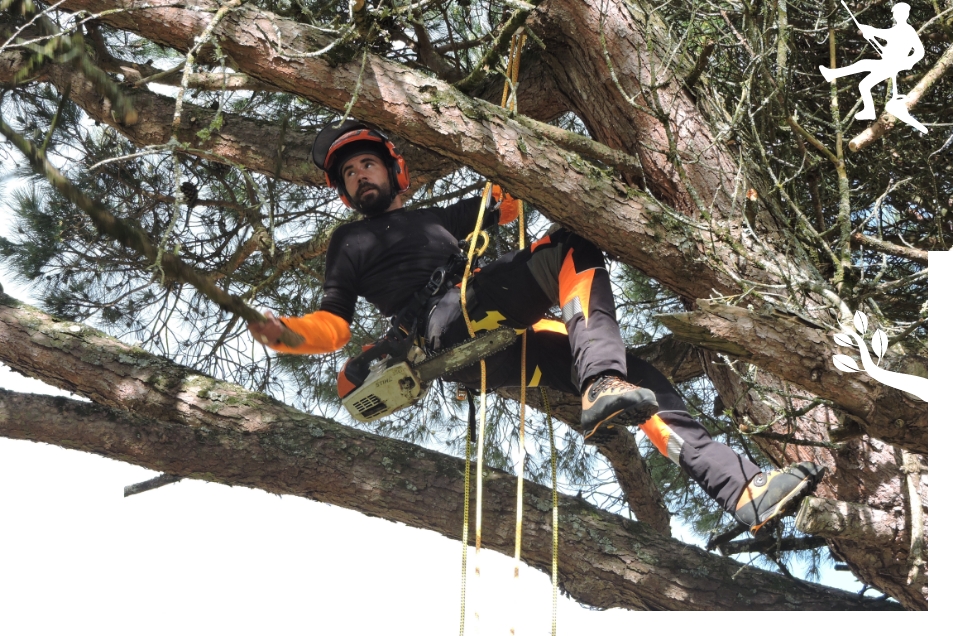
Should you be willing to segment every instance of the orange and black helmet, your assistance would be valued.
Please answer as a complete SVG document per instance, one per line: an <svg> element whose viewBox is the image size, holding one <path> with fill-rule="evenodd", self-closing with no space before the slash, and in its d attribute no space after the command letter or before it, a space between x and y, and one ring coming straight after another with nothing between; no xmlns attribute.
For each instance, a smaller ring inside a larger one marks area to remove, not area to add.
<svg viewBox="0 0 953 636"><path fill-rule="evenodd" d="M357 154L371 153L380 157L388 168L394 195L406 192L410 184L409 174L403 158L384 134L355 119L331 121L317 136L312 147L312 160L320 168L325 171L328 185L337 189L343 203L352 209L356 207L348 197L340 171L345 161Z"/></svg>

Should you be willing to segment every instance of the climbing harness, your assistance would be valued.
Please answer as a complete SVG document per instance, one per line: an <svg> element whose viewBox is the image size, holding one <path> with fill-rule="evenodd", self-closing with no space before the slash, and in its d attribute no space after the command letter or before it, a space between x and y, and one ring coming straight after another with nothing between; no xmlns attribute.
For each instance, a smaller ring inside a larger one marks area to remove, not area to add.
<svg viewBox="0 0 953 636"><path fill-rule="evenodd" d="M429 280L391 320L391 326L385 336L372 345L365 347L361 354L346 361L338 376L338 392L343 404L353 418L363 422L374 421L417 402L425 395L431 381L441 376L461 370L507 347L516 341L516 333L511 329L501 329L478 336L428 356L417 340L418 327L433 299L453 285L464 269L464 256L461 252L450 257L445 265L437 268ZM483 231L478 235L485 241L477 254L482 255L489 241L487 234Z"/></svg>
<svg viewBox="0 0 953 636"><path fill-rule="evenodd" d="M466 615L466 589L469 528L470 468L472 439L475 432L477 437L475 522L474 537L474 576L479 582L480 572L480 554L482 542L482 483L485 439L487 378L486 363L480 360L481 373L479 425L475 426L475 408L471 391L465 393L469 403L469 424L467 429L464 486L465 493L461 585L460 636L464 635ZM526 368L527 333L523 331L521 347L521 379L518 459L516 467L517 479L514 561L514 582L519 580L523 513L523 479L525 454ZM467 237L469 246L461 289L461 306L468 333L472 339L476 335L467 307L466 292L474 255L482 255L489 241L486 232L482 230L483 219L492 191L492 184L488 182L483 190L474 232ZM548 423L551 453L553 502L553 550L552 573L553 592L552 615L552 636L556 635L556 603L558 596L558 504L556 447L548 399L545 389L541 388ZM521 53L526 37L520 28L511 42L502 101L502 106L516 112L516 91ZM522 201L518 201L519 235L519 249L525 249L525 223ZM474 612L474 618L479 626L479 606ZM480 237L484 243L478 248ZM515 626L509 631L515 635Z"/></svg>

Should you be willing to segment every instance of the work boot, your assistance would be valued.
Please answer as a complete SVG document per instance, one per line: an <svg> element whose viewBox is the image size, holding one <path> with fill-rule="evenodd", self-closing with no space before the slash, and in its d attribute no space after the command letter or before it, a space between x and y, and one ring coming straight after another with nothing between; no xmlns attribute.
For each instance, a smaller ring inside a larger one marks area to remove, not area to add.
<svg viewBox="0 0 953 636"><path fill-rule="evenodd" d="M826 469L811 462L799 462L779 471L773 471L767 474L761 472L751 480L740 497L734 515L739 522L750 527L753 534L770 520L778 517L790 509L805 496L812 493L823 476Z"/></svg>
<svg viewBox="0 0 953 636"><path fill-rule="evenodd" d="M658 411L658 404L654 393L650 390L636 386L616 376L608 375L596 378L582 394L582 412L580 422L583 429L587 431L584 440L590 443L601 443L607 439L607 435L614 425L606 423L625 411L627 419L640 423L648 419Z"/></svg>

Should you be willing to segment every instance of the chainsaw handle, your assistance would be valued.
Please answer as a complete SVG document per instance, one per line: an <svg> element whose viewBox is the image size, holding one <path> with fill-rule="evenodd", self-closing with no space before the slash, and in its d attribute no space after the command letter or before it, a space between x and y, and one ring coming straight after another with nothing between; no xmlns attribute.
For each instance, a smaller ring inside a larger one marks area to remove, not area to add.
<svg viewBox="0 0 953 636"><path fill-rule="evenodd" d="M391 356L394 360L405 360L414 340L410 335L406 335L401 332L401 337L395 337L392 333L367 348L349 361L345 369L346 378L359 387L364 381L369 373L371 363L385 356Z"/></svg>

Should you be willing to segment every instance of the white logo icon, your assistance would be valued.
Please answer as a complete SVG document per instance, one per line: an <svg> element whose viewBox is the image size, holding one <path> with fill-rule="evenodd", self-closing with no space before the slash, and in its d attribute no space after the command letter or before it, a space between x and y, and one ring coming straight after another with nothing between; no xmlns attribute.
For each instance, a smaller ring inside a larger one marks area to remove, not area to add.
<svg viewBox="0 0 953 636"><path fill-rule="evenodd" d="M929 384L926 378L889 371L878 366L888 346L887 335L878 328L873 335L871 342L871 348L878 359L875 364L862 337L867 332L868 320L864 313L857 311L854 315L852 328L848 325L841 325L843 332L834 335L834 341L841 346L859 349L862 369L852 357L842 354L834 354L833 363L838 370L846 372L858 372L862 370L879 382L913 395L928 403Z"/></svg>
<svg viewBox="0 0 953 636"><path fill-rule="evenodd" d="M859 23L845 3L841 2L865 37L882 57L878 60L872 59L862 60L842 68L831 69L824 66L819 67L824 79L830 82L837 78L859 73L869 73L858 85L865 108L855 116L859 120L869 120L877 118L871 91L873 87L888 78L892 79L892 96L885 106L885 110L899 119L923 133L927 132L927 128L909 114L905 101L905 96L897 92L897 77L900 71L908 71L924 57L924 48L915 29L906 22L911 8L907 3L898 3L893 6L894 26L886 29L881 29ZM885 41L883 47L877 40Z"/></svg>

